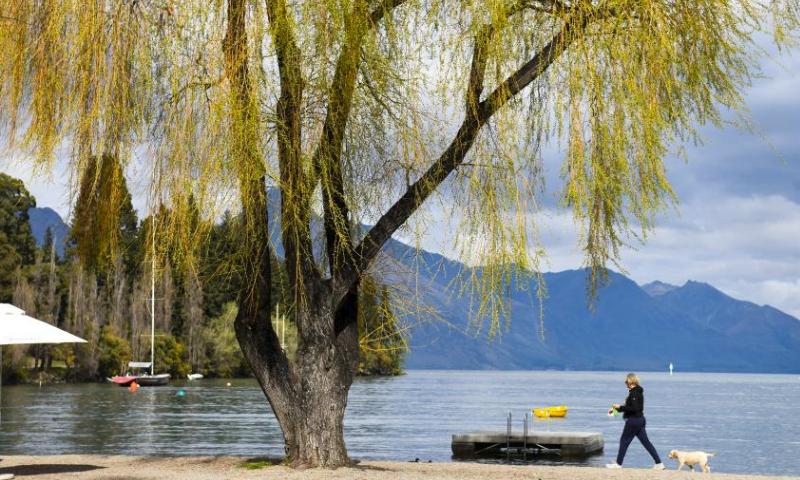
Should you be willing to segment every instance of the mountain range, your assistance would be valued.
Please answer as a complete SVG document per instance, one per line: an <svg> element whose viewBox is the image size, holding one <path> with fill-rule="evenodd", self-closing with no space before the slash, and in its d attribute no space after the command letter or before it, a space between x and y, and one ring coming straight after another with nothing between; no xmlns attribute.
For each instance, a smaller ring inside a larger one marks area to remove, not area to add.
<svg viewBox="0 0 800 480"><path fill-rule="evenodd" d="M483 369L633 370L666 371L671 362L680 371L770 373L800 373L800 320L769 306L761 306L731 298L708 284L693 281L662 294L652 295L625 276L611 271L608 282L599 290L591 309L586 293L586 270L572 270L543 274L548 293L540 310L539 300L525 292L511 294L509 323L490 340L485 330L481 331L467 322L469 307L467 299L449 298L438 304L444 320L419 324L414 328L406 368ZM443 296L438 294L428 296L434 303Z"/></svg>
<svg viewBox="0 0 800 480"><path fill-rule="evenodd" d="M623 275L612 271L590 305L586 288L586 269L541 274L548 293L541 303L535 294L536 280L513 277L506 302L511 318L490 337L488 320L471 323L471 299L451 292L459 276L482 275L482 268L471 268L441 255L414 248L392 238L385 246L374 267L375 277L406 292L395 295L396 313L408 327L407 334L411 348L406 357L406 369L486 369L509 370L544 369L569 370L636 370L665 371L671 362L677 371L772 373L800 373L800 320L772 307L735 299L705 283L690 281L681 286L655 282L640 286ZM57 213L47 207L29 211L33 233L40 247L47 227L53 227L61 253L68 229ZM271 215L271 235L278 254L282 256L278 215ZM280 200L270 195L271 212Z"/></svg>

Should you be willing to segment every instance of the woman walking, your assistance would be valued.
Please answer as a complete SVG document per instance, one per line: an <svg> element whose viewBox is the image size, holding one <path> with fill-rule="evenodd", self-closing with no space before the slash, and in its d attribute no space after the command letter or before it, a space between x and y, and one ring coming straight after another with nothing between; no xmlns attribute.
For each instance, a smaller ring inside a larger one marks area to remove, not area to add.
<svg viewBox="0 0 800 480"><path fill-rule="evenodd" d="M646 431L646 420L643 413L644 409L644 402L643 389L640 385L640 381L636 373L628 373L625 382L629 390L628 396L624 405L615 404L609 410L609 415L615 409L623 413L623 417L626 421L620 440L619 449L616 462L607 464L607 468L622 468L623 461L627 450L633 438L636 436L652 457L655 463L653 469L660 470L666 469L655 448L649 440Z"/></svg>

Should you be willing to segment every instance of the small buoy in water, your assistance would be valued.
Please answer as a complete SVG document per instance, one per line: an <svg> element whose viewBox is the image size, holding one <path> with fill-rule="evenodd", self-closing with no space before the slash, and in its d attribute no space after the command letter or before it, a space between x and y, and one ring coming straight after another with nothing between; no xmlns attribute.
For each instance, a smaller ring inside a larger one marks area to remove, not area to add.
<svg viewBox="0 0 800 480"><path fill-rule="evenodd" d="M230 381L229 383L228 381L226 384L227 387L230 387L231 385Z"/></svg>
<svg viewBox="0 0 800 480"><path fill-rule="evenodd" d="M183 390L178 390L175 394L175 396L180 397L182 397L186 395L186 392Z"/></svg>
<svg viewBox="0 0 800 480"><path fill-rule="evenodd" d="M138 383L134 381L134 382L131 383L128 389L132 392L136 392L139 388L139 387Z"/></svg>

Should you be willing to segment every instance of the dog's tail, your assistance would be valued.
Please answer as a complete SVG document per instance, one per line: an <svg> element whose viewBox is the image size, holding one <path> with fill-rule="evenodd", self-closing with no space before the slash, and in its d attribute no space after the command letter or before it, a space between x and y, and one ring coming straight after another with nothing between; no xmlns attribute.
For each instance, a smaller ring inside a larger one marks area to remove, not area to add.
<svg viewBox="0 0 800 480"><path fill-rule="evenodd" d="M707 453L707 457L715 457L715 453Z"/></svg>

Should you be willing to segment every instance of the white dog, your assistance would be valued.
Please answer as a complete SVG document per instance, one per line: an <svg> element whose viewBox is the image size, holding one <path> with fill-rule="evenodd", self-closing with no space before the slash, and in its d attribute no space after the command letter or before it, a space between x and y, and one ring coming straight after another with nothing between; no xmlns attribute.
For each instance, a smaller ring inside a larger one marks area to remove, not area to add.
<svg viewBox="0 0 800 480"><path fill-rule="evenodd" d="M676 450L672 450L669 454L669 458L676 458L679 462L678 470L680 471L684 465L688 465L691 470L694 471L694 465L699 464L702 468L704 473L710 473L711 469L708 463L708 458L716 456L714 453L708 453L700 451L688 452L684 452Z"/></svg>

